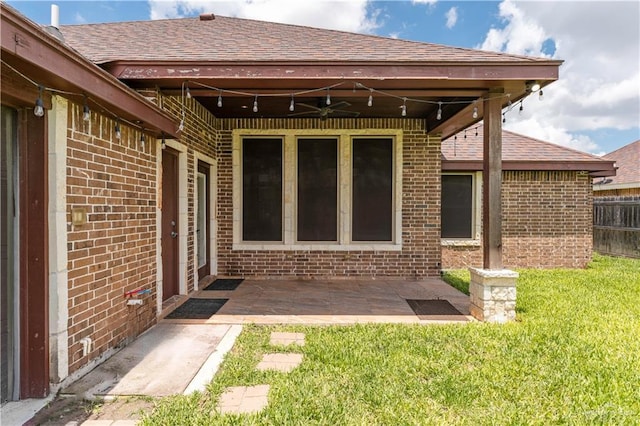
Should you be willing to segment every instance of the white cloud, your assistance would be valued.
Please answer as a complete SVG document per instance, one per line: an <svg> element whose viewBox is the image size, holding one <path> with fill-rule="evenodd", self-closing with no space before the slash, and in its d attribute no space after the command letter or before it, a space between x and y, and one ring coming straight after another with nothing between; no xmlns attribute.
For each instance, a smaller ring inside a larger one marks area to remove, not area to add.
<svg viewBox="0 0 640 426"><path fill-rule="evenodd" d="M415 4L423 4L434 5L436 4L438 0L412 0L412 3Z"/></svg>
<svg viewBox="0 0 640 426"><path fill-rule="evenodd" d="M367 33L371 32L378 27L378 11L369 9L370 2L366 0L318 1L283 0L205 1L195 0L149 0L151 19L160 19L193 16L203 12L210 12L224 16L228 16L332 29L354 32Z"/></svg>
<svg viewBox="0 0 640 426"><path fill-rule="evenodd" d="M458 19L457 7L451 7L446 13L445 15L447 19L446 23L446 27L449 29L453 28L456 24Z"/></svg>
<svg viewBox="0 0 640 426"><path fill-rule="evenodd" d="M537 117L530 117L513 123L507 122L505 125L505 129L544 141L552 141L557 144L582 151L595 152L598 150L598 146L592 139L585 135L574 135L567 131L567 129L560 127L548 126Z"/></svg>
<svg viewBox="0 0 640 426"><path fill-rule="evenodd" d="M78 24L84 24L88 21L78 12L76 12L74 16L74 22Z"/></svg>
<svg viewBox="0 0 640 426"><path fill-rule="evenodd" d="M604 148L584 134L588 132L608 128L623 130L640 127L640 30L638 24L640 13L640 4L636 2L586 2L578 3L557 1L553 2L518 2L506 0L500 4L499 13L505 24L502 28L493 28L488 32L484 41L479 48L510 53L543 56L543 43L552 39L556 48L551 57L565 61L560 70L560 79L544 89L544 99L541 103L534 94L524 101L525 112L519 116L516 108L508 114L506 128L534 137L593 153L600 152Z"/></svg>
<svg viewBox="0 0 640 426"><path fill-rule="evenodd" d="M532 18L527 16L522 10L509 0L504 0L499 7L499 15L507 23L505 27L500 29L492 28L488 33L484 43L479 47L483 50L502 51L521 55L542 56L542 43L548 38L545 33L544 29Z"/></svg>

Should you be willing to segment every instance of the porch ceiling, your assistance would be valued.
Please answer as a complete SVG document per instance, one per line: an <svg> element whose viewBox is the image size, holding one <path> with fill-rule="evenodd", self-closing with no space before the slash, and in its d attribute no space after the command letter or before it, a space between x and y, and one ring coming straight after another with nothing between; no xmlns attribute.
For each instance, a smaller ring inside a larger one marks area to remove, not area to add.
<svg viewBox="0 0 640 426"><path fill-rule="evenodd" d="M112 74L133 88L140 89L158 87L167 95L181 95L183 83L188 86L191 94L214 115L221 118L264 118L315 117L298 113L314 111L300 104L326 107L326 95L330 93L332 106L343 101L351 105L340 109L359 113L358 118L401 118L402 106L406 97L406 117L426 119L429 133L440 133L445 138L483 119L482 98L495 91L504 93L503 106L529 95L528 82L537 81L543 87L557 79L560 61L552 61L546 64L430 64L379 64L375 65L339 64L255 64L165 63L149 63L118 62L102 65ZM253 112L254 95L258 95L258 112ZM438 102L442 102L442 118L437 120ZM289 109L292 93L296 105L293 114ZM330 118L350 117L337 111ZM472 115L474 106L478 106L478 116L475 120ZM217 106L219 95L223 98L222 107ZM370 94L373 98L372 107L367 106Z"/></svg>

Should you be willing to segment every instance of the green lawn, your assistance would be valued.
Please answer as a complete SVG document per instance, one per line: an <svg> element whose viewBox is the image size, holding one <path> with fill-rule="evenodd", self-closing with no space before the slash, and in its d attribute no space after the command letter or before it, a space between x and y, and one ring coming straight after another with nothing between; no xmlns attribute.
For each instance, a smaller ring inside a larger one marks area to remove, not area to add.
<svg viewBox="0 0 640 426"><path fill-rule="evenodd" d="M160 400L154 412L144 419L146 424L218 424L321 425L514 424L638 424L640 420L640 261L596 256L587 270L521 270L518 285L518 321L503 325L478 323L446 325L376 325L313 327L246 327L206 393L187 397L172 397ZM267 343L271 330L298 331L306 334L303 363L291 373L257 372L255 367L263 353L278 351ZM219 416L215 409L217 398L226 386L270 384L269 407L259 414L250 416ZM445 277L463 288L468 285L468 273L455 271Z"/></svg>

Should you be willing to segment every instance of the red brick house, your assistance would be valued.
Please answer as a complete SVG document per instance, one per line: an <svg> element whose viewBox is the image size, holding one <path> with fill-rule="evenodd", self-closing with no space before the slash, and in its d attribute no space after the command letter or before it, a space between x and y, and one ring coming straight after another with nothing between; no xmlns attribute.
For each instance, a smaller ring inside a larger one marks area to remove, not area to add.
<svg viewBox="0 0 640 426"><path fill-rule="evenodd" d="M503 130L502 172L503 228L503 253L505 265L514 268L532 267L549 268L583 268L592 259L592 193L591 182L594 176L610 176L615 173L612 161L582 152ZM442 268L461 268L480 264L482 257L481 188L483 127L480 123L442 142Z"/></svg>
<svg viewBox="0 0 640 426"><path fill-rule="evenodd" d="M616 172L615 176L610 176L594 179L593 184L594 196L598 197L615 196L640 196L640 140L637 140L605 155L602 158L606 160L615 162Z"/></svg>
<svg viewBox="0 0 640 426"><path fill-rule="evenodd" d="M437 275L451 251L441 249L441 173L471 170L441 152L441 141L484 119L484 175L484 266L490 269L502 269L500 208L502 109L557 79L560 61L509 55L303 27L205 15L198 18L42 28L1 2L2 30L2 401L45 396L54 387L77 378L152 325L174 296L192 294L202 276L418 278ZM559 164L566 194L577 189L595 168L565 169ZM545 180L545 169L532 169L541 175L523 179L514 175L512 189ZM583 266L589 248L570 259L571 266ZM585 200L571 210L581 218L589 208ZM141 306L127 303L131 294L142 301ZM581 235L564 246L582 243ZM530 255L516 265L538 259Z"/></svg>

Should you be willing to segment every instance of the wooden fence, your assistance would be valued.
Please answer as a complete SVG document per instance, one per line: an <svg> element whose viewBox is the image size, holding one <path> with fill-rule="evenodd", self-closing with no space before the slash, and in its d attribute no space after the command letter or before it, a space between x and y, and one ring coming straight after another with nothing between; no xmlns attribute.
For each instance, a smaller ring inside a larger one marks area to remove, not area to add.
<svg viewBox="0 0 640 426"><path fill-rule="evenodd" d="M594 250L603 254L640 258L640 196L609 196L605 197L594 197L594 227L593 232Z"/></svg>

